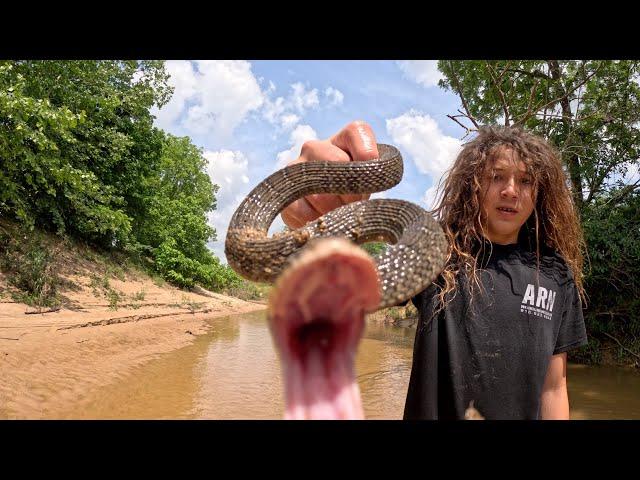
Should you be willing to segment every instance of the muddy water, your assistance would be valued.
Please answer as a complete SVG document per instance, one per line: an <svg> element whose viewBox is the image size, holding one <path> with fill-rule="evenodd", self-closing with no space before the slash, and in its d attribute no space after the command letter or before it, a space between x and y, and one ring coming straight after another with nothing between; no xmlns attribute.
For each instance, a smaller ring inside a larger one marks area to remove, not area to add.
<svg viewBox="0 0 640 480"><path fill-rule="evenodd" d="M282 386L278 358L273 347L263 312L212 320L212 332L197 338L194 344L163 356L140 367L125 379L97 390L90 401L81 408L70 406L68 410L59 412L57 418L147 419L280 419L283 411ZM396 328L369 324L356 358L356 371L367 419L401 419L411 365L414 329ZM640 372L629 369L569 365L569 392L573 419L640 419Z"/></svg>

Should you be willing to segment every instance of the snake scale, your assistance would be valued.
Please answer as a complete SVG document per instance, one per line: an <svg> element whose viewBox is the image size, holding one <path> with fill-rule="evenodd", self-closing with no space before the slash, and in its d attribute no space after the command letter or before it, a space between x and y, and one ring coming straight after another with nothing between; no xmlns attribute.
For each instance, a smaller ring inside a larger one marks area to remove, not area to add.
<svg viewBox="0 0 640 480"><path fill-rule="evenodd" d="M225 251L229 265L242 276L253 281L273 283L290 262L310 241L325 237L345 237L358 244L370 241L385 241L390 244L382 254L374 257L382 291L378 309L396 305L414 296L431 283L444 267L448 250L446 238L439 224L426 210L411 202L395 199L374 199L358 201L340 207L297 229L268 236L268 231L276 216L290 203L307 195L320 193L343 194L364 194L387 190L400 182L403 175L403 160L398 149L390 145L378 144L379 158L371 161L332 162L316 161L293 164L277 171L258 184L244 199L233 215L227 233Z"/></svg>

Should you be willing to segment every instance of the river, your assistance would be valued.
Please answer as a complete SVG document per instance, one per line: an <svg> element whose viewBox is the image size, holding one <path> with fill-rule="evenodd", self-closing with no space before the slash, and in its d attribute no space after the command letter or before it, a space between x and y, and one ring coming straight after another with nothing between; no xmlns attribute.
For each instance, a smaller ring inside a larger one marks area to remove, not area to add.
<svg viewBox="0 0 640 480"><path fill-rule="evenodd" d="M80 410L60 412L60 418L143 419L280 419L283 411L282 387L279 361L274 349L263 311L245 315L211 319L212 330L207 334L199 336L192 345L162 356L138 368L123 380L99 389L92 400ZM401 419L410 372L414 329L369 323L359 347L356 359L356 372L367 419ZM572 419L640 419L640 372L622 367L597 367L569 364L568 375Z"/></svg>

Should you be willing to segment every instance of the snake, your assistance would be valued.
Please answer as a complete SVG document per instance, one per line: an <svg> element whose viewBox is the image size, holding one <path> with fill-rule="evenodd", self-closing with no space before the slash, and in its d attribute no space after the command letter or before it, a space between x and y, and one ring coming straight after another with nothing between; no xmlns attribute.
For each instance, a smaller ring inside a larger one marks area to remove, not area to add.
<svg viewBox="0 0 640 480"><path fill-rule="evenodd" d="M225 250L228 265L241 276L251 281L273 284L269 297L267 316L270 331L282 365L285 399L285 419L364 419L364 409L355 371L355 355L363 333L366 315L381 309L405 303L431 284L444 268L448 253L448 243L441 227L433 215L415 203L398 199L379 198L356 201L339 207L296 229L289 229L269 235L269 229L280 212L293 201L312 194L368 194L388 190L401 182L404 170L402 155L396 146L379 143L378 158L366 161L311 161L291 164L274 172L258 184L242 201L232 216L227 231ZM375 241L388 243L382 253L371 257L360 245Z"/></svg>

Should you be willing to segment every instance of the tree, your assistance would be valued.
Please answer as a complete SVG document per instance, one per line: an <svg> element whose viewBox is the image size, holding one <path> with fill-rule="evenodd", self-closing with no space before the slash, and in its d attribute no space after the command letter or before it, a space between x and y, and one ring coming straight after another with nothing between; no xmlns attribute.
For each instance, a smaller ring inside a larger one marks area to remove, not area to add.
<svg viewBox="0 0 640 480"><path fill-rule="evenodd" d="M126 243L131 230L131 223L145 214L143 198L151 193L142 189L143 179L156 169L162 146L162 133L152 126L153 118L148 110L154 105L162 106L168 100L171 92L163 62L111 61L4 61L0 83L15 85L1 114L5 131L0 133L3 141L17 146L3 159L14 183L21 184L27 199L20 212L8 204L9 211L23 220L62 232L68 231L106 246ZM51 112L67 112L68 122L56 127L57 118L43 111L42 115L25 107L30 103L49 107ZM15 135L20 126L31 129L28 136ZM23 101L17 104L18 94ZM36 180L28 181L35 174ZM13 201L21 201L14 195Z"/></svg>
<svg viewBox="0 0 640 480"><path fill-rule="evenodd" d="M169 99L172 91L167 82L168 76L161 61L2 61L0 68L0 216L15 219L32 230L35 226L86 240L104 247L130 250L150 256L156 268L169 279L185 287L200 283L209 288L218 289L239 282L239 277L219 262L206 247L207 242L215 237L215 230L207 224L207 214L216 207L215 194L217 190L206 173L206 160L189 139L168 135L153 126L152 106L163 106Z"/></svg>
<svg viewBox="0 0 640 480"><path fill-rule="evenodd" d="M636 336L640 331L640 307L635 299L640 298L640 285L635 280L640 273L640 219L638 215L640 179L637 175L640 155L640 61L557 61L447 61L439 61L438 66L444 77L439 86L457 93L462 105L457 113L448 116L465 130L464 138L484 124L519 125L550 140L559 149L570 179L573 195L582 220L587 246L588 267L585 273L585 287L589 300L587 324L591 331L622 334L638 348L640 344Z"/></svg>

